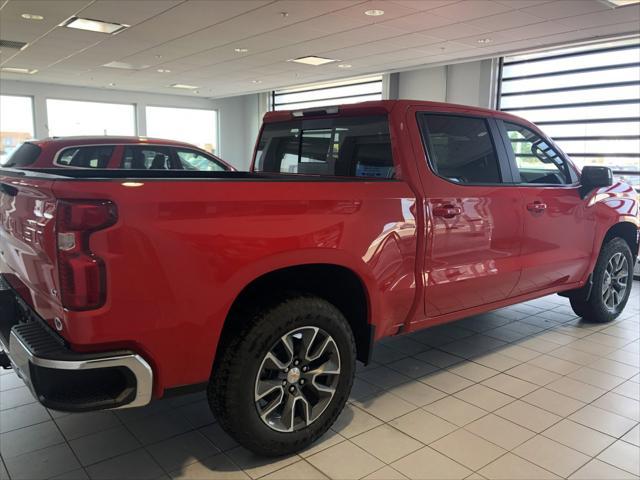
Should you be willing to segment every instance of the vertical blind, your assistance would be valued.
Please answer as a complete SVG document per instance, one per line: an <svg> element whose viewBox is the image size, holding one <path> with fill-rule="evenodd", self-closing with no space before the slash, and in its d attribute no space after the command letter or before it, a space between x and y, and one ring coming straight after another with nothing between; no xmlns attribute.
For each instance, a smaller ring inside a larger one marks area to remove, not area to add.
<svg viewBox="0 0 640 480"><path fill-rule="evenodd" d="M361 102L382 99L382 76L339 81L311 86L277 90L272 92L272 110L280 110L300 109Z"/></svg>
<svg viewBox="0 0 640 480"><path fill-rule="evenodd" d="M636 38L585 46L580 46L524 55L505 57L501 65L499 92L499 108L534 122L553 138L564 151L579 165L602 165L612 167L615 175L632 183L636 188L640 188L640 39Z"/></svg>

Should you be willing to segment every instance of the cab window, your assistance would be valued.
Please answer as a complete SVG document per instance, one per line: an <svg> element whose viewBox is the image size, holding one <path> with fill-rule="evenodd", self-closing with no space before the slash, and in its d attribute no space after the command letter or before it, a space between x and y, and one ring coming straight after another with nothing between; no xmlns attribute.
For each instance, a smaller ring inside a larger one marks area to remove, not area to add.
<svg viewBox="0 0 640 480"><path fill-rule="evenodd" d="M166 170L171 169L171 160L169 148L160 146L159 147L151 146L125 146L121 167L122 169L144 170Z"/></svg>
<svg viewBox="0 0 640 480"><path fill-rule="evenodd" d="M178 168L186 170L197 171L226 171L227 169L221 164L214 159L199 152L193 150L176 148L175 150L178 162L179 163Z"/></svg>
<svg viewBox="0 0 640 480"><path fill-rule="evenodd" d="M103 145L99 146L89 146L68 148L60 152L55 163L60 166L75 168L107 168L115 147L111 145Z"/></svg>

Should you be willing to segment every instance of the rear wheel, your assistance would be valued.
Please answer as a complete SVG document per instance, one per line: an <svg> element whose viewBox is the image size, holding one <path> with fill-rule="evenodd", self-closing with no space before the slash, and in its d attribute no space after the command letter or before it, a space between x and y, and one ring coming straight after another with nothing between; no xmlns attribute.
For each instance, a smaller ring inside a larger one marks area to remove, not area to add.
<svg viewBox="0 0 640 480"><path fill-rule="evenodd" d="M588 321L599 323L611 321L618 317L625 307L629 297L632 283L633 269L633 258L628 245L625 241L619 238L614 238L604 245L597 260L592 277L593 285L589 299L585 300L579 293L570 297L571 306L575 313Z"/></svg>
<svg viewBox="0 0 640 480"><path fill-rule="evenodd" d="M230 318L229 321L241 321L243 326L228 339L217 359L208 390L209 403L222 427L243 446L259 454L272 456L285 455L305 448L328 430L343 408L351 388L355 371L355 342L349 324L340 311L323 299L305 295L297 295L283 298L269 304L244 318Z"/></svg>

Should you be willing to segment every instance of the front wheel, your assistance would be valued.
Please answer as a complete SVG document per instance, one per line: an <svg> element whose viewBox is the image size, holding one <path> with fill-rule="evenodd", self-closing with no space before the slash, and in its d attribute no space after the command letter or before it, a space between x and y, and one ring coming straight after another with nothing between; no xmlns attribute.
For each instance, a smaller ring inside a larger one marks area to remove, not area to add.
<svg viewBox="0 0 640 480"><path fill-rule="evenodd" d="M604 245L597 260L592 277L593 285L589 299L585 300L578 294L571 296L570 300L573 311L587 321L601 323L612 321L621 314L629 298L633 275L633 258L628 245L625 241L619 238L614 238Z"/></svg>
<svg viewBox="0 0 640 480"><path fill-rule="evenodd" d="M327 431L342 410L350 392L355 371L355 343L350 326L340 311L327 301L313 296L296 295L286 297L258 309L247 318L230 318L229 321L240 321L242 326L221 348L208 389L210 405L221 426L242 445L256 453L271 456L285 455L303 449Z"/></svg>

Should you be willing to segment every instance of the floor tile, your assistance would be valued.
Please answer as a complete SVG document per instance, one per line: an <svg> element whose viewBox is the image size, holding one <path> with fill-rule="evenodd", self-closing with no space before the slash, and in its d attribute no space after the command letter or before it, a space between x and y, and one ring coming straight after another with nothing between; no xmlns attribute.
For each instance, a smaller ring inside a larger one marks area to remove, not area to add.
<svg viewBox="0 0 640 480"><path fill-rule="evenodd" d="M569 477L570 480L637 480L637 476L608 464L597 459L593 459Z"/></svg>
<svg viewBox="0 0 640 480"><path fill-rule="evenodd" d="M331 478L340 479L359 479L385 466L381 461L354 444L350 442L344 442L340 444L311 456L307 460L316 468Z"/></svg>
<svg viewBox="0 0 640 480"><path fill-rule="evenodd" d="M218 423L214 424L203 427L198 430L208 439L219 449L224 452L231 449L238 445L236 441L232 438L222 429Z"/></svg>
<svg viewBox="0 0 640 480"><path fill-rule="evenodd" d="M251 478L241 470L224 454L219 454L191 464L170 474L171 478L175 480L247 480Z"/></svg>
<svg viewBox="0 0 640 480"><path fill-rule="evenodd" d="M513 453L533 463L562 477L566 477L588 462L590 457L567 447L554 441L541 436L536 436L515 449Z"/></svg>
<svg viewBox="0 0 640 480"><path fill-rule="evenodd" d="M545 386L549 389L583 402L590 403L607 392L605 390L568 377L563 377Z"/></svg>
<svg viewBox="0 0 640 480"><path fill-rule="evenodd" d="M505 453L505 450L463 429L460 429L435 442L431 443L430 447L474 471L481 468Z"/></svg>
<svg viewBox="0 0 640 480"><path fill-rule="evenodd" d="M581 365L550 355L542 355L535 358L528 362L528 364L562 375L567 375L581 368Z"/></svg>
<svg viewBox="0 0 640 480"><path fill-rule="evenodd" d="M479 472L483 477L493 480L532 480L559 479L560 477L530 462L508 452L507 454L499 458L483 468Z"/></svg>
<svg viewBox="0 0 640 480"><path fill-rule="evenodd" d="M377 458L388 464L405 456L425 446L411 437L392 427L386 425L382 425L367 432L352 438L351 441Z"/></svg>
<svg viewBox="0 0 640 480"><path fill-rule="evenodd" d="M201 461L210 456L220 453L220 450L216 447L203 435L195 430L148 446L147 450L161 467L166 471L172 471L199 460Z"/></svg>
<svg viewBox="0 0 640 480"><path fill-rule="evenodd" d="M54 420L67 440L72 440L90 434L117 427L122 425L114 413L107 411L92 412L75 414L68 415Z"/></svg>
<svg viewBox="0 0 640 480"><path fill-rule="evenodd" d="M87 471L93 480L133 479L154 479L163 475L163 471L146 451L141 449L133 452L110 459L87 467Z"/></svg>
<svg viewBox="0 0 640 480"><path fill-rule="evenodd" d="M195 428L199 428L215 422L215 420L208 401L206 400L207 399L189 403L176 408L176 412L180 415L184 416L191 425Z"/></svg>
<svg viewBox="0 0 640 480"><path fill-rule="evenodd" d="M52 420L47 410L43 406L38 403L32 403L9 409L0 411L0 433L4 433L9 431L44 422Z"/></svg>
<svg viewBox="0 0 640 480"><path fill-rule="evenodd" d="M561 417L532 405L518 400L496 411L495 414L513 422L532 431L539 433L545 430L562 419Z"/></svg>
<svg viewBox="0 0 640 480"><path fill-rule="evenodd" d="M499 373L498 371L480 364L472 362L466 362L449 368L449 371L474 382L480 382L496 375Z"/></svg>
<svg viewBox="0 0 640 480"><path fill-rule="evenodd" d="M453 355L436 349L433 349L416 355L414 357L438 367L442 368L446 368L461 362L465 360L458 356Z"/></svg>
<svg viewBox="0 0 640 480"><path fill-rule="evenodd" d="M355 406L347 404L336 420L331 429L338 433L345 438L350 438L381 425L382 423L379 419L359 408Z"/></svg>
<svg viewBox="0 0 640 480"><path fill-rule="evenodd" d="M344 437L330 428L329 430L307 448L297 453L303 458L305 458L328 448L344 441L345 441L345 437Z"/></svg>
<svg viewBox="0 0 640 480"><path fill-rule="evenodd" d="M546 385L562 377L559 374L549 371L531 364L530 362L525 364L522 364L506 371L505 373L531 383L541 386Z"/></svg>
<svg viewBox="0 0 640 480"><path fill-rule="evenodd" d="M425 447L393 463L392 467L400 472L410 479L415 480L449 480L464 479L470 475L472 471L429 447Z"/></svg>
<svg viewBox="0 0 640 480"><path fill-rule="evenodd" d="M595 362L589 365L590 368L597 370L626 379L628 379L632 377L638 373L638 368L619 362L605 358L602 358Z"/></svg>
<svg viewBox="0 0 640 480"><path fill-rule="evenodd" d="M301 460L293 464L283 468L263 477L264 480L323 480L328 478L313 466L304 460Z"/></svg>
<svg viewBox="0 0 640 480"><path fill-rule="evenodd" d="M83 465L88 465L135 450L141 446L139 441L123 426L112 429L85 436L69 442L71 447Z"/></svg>
<svg viewBox="0 0 640 480"><path fill-rule="evenodd" d="M0 410L11 409L20 406L36 402L36 400L26 386L15 388L6 391L0 392Z"/></svg>
<svg viewBox="0 0 640 480"><path fill-rule="evenodd" d="M90 480L90 478L86 472L82 467L78 469L63 473L57 476L51 477L51 480Z"/></svg>
<svg viewBox="0 0 640 480"><path fill-rule="evenodd" d="M525 402L532 404L550 412L565 417L585 406L585 403L545 388L541 388L529 394L528 394L521 398Z"/></svg>
<svg viewBox="0 0 640 480"><path fill-rule="evenodd" d="M568 377L605 390L610 390L625 382L626 379L612 375L587 367L583 367L568 375Z"/></svg>
<svg viewBox="0 0 640 480"><path fill-rule="evenodd" d="M507 450L511 450L534 436L535 433L507 420L492 414L490 414L471 423L465 427L465 429Z"/></svg>
<svg viewBox="0 0 640 480"><path fill-rule="evenodd" d="M428 385L417 381L412 381L389 389L389 392L417 406L424 406L447 396L447 394Z"/></svg>
<svg viewBox="0 0 640 480"><path fill-rule="evenodd" d="M636 382L632 381L626 381L614 389L613 388L613 392L614 392L632 399L636 400L640 400L640 384Z"/></svg>
<svg viewBox="0 0 640 480"><path fill-rule="evenodd" d="M640 421L640 403L638 401L613 392L609 392L604 395L592 403L593 406L606 410L631 419L635 421Z"/></svg>
<svg viewBox="0 0 640 480"><path fill-rule="evenodd" d="M78 469L80 465L67 444L60 444L21 455L4 459L6 463L6 467L12 479L13 480L29 480L49 478L55 476Z"/></svg>
<svg viewBox="0 0 640 480"><path fill-rule="evenodd" d="M386 466L363 478L363 480L405 480L408 478L396 470L389 466Z"/></svg>
<svg viewBox="0 0 640 480"><path fill-rule="evenodd" d="M585 454L593 457L597 455L614 442L615 438L579 424L568 419L564 419L543 432L542 435Z"/></svg>
<svg viewBox="0 0 640 480"><path fill-rule="evenodd" d="M404 400L399 397L387 392L370 398L361 402L357 401L353 403L367 412L383 421L388 421L411 411L417 408L416 406Z"/></svg>
<svg viewBox="0 0 640 480"><path fill-rule="evenodd" d="M486 386L515 398L519 398L539 388L539 386L511 376L503 373L501 373L482 382L482 384Z"/></svg>
<svg viewBox="0 0 640 480"><path fill-rule="evenodd" d="M487 415L488 412L476 406L452 396L449 396L424 407L424 409L456 425L461 427L483 416Z"/></svg>
<svg viewBox="0 0 640 480"><path fill-rule="evenodd" d="M9 457L16 456L64 442L64 438L53 421L49 421L4 433L0 435L0 452L5 459Z"/></svg>
<svg viewBox="0 0 640 480"><path fill-rule="evenodd" d="M433 365L413 357L407 357L387 364L388 367L402 374L412 378L418 378L426 375L438 370L440 368Z"/></svg>
<svg viewBox="0 0 640 480"><path fill-rule="evenodd" d="M178 434L183 433L193 428L187 419L183 416L174 411L168 411L155 414L145 418L126 424L129 429L141 443L146 444L154 443Z"/></svg>
<svg viewBox="0 0 640 480"><path fill-rule="evenodd" d="M256 479L299 461L301 458L296 454L276 458L261 456L254 453L241 446L240 446L226 452L230 459L244 471L248 475L252 478Z"/></svg>
<svg viewBox="0 0 640 480"><path fill-rule="evenodd" d="M502 348L497 352L503 355L513 358L521 362L525 362L530 360L540 355L540 353L534 350L526 348L522 346L518 345L511 345Z"/></svg>
<svg viewBox="0 0 640 480"><path fill-rule="evenodd" d="M441 371L439 372L422 377L419 380L424 383L449 394L455 393L474 384L473 382L447 371Z"/></svg>
<svg viewBox="0 0 640 480"><path fill-rule="evenodd" d="M474 358L474 362L475 362L498 371L504 371L514 367L521 363L520 361L512 358L501 353L495 352L491 353Z"/></svg>
<svg viewBox="0 0 640 480"><path fill-rule="evenodd" d="M381 388L386 389L399 385L406 382L411 381L411 377L402 374L397 371L385 366L381 366L370 370L366 370L358 375L359 378L368 382Z"/></svg>
<svg viewBox="0 0 640 480"><path fill-rule="evenodd" d="M382 390L381 388L363 380L357 377L356 377L353 384L352 389L349 396L349 401L363 401L367 399L376 394Z"/></svg>
<svg viewBox="0 0 640 480"><path fill-rule="evenodd" d="M447 435L457 429L457 426L437 416L422 410L415 411L393 420L389 424L404 433L412 437L425 444L428 444Z"/></svg>
<svg viewBox="0 0 640 480"><path fill-rule="evenodd" d="M454 396L457 398L472 404L487 411L493 411L516 400L512 397L480 384L476 384L466 389L456 393Z"/></svg>
<svg viewBox="0 0 640 480"><path fill-rule="evenodd" d="M627 418L590 405L587 405L567 418L583 425L594 429L611 436L618 438L634 427L636 422Z"/></svg>
<svg viewBox="0 0 640 480"><path fill-rule="evenodd" d="M626 434L622 437L622 440L626 442L634 445L638 447L640 447L640 426L638 425L637 425Z"/></svg>
<svg viewBox="0 0 640 480"><path fill-rule="evenodd" d="M637 447L623 441L617 441L605 450L597 457L598 459L634 475L640 475L640 449Z"/></svg>

